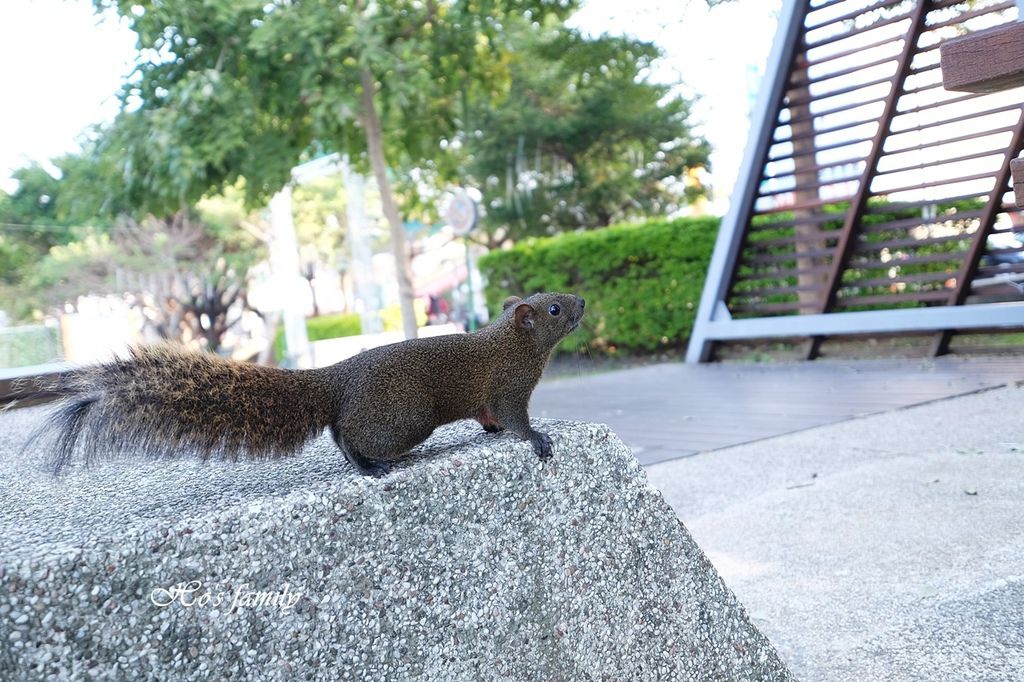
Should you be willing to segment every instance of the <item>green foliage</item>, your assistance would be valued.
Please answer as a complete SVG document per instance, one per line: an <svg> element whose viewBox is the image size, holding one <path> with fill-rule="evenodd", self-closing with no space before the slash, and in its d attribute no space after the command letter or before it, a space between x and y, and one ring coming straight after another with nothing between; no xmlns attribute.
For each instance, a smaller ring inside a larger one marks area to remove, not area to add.
<svg viewBox="0 0 1024 682"><path fill-rule="evenodd" d="M34 163L14 171L12 177L17 183L17 188L11 195L0 190L0 285L5 289L0 304L12 310L24 306L15 292L24 280L32 275L34 264L53 247L66 244L73 239L76 233L65 211L61 211L60 204L67 200L67 190L60 179L61 168L53 169L54 173Z"/></svg>
<svg viewBox="0 0 1024 682"><path fill-rule="evenodd" d="M362 333L360 315L353 313L341 314L325 315L306 319L306 326L309 342L358 335ZM275 356L278 362L284 357L285 341L284 331L281 327L275 335L274 344Z"/></svg>
<svg viewBox="0 0 1024 682"><path fill-rule="evenodd" d="M34 265L26 283L28 290L40 293L47 303L54 304L71 299L82 293L105 293L109 290L112 265L122 254L107 234L93 233L69 244L53 247L48 254Z"/></svg>
<svg viewBox="0 0 1024 682"><path fill-rule="evenodd" d="M597 231L568 233L549 238L529 239L507 250L493 251L480 259L479 266L488 281L485 293L489 308L496 313L507 296L554 290L574 293L587 298L587 315L584 326L577 332L597 350L613 353L620 351L649 351L683 347L690 334L719 224L718 218L682 218L675 220L655 220L638 224L616 226ZM572 349L577 340L572 338L563 343L563 349Z"/></svg>
<svg viewBox="0 0 1024 682"><path fill-rule="evenodd" d="M128 205L162 216L244 176L248 204L263 202L287 181L290 168L306 154L328 149L349 154L355 164L366 164L367 134L361 97L364 70L375 80L384 141L392 167L407 168L440 156L439 140L452 137L456 124L455 114L465 93L485 92L494 78L505 21L525 15L540 21L547 15L566 16L576 3L565 0L417 0L267 2L263 0L94 0L98 8L113 8L137 32L140 51L133 76L122 95L126 106L111 132L105 150L118 157Z"/></svg>
<svg viewBox="0 0 1024 682"><path fill-rule="evenodd" d="M471 110L473 132L463 139L470 176L484 194L486 213L482 226L492 245L529 236L541 236L579 228L590 229L641 216L669 213L704 190L687 175L691 169L708 166L710 144L690 132L690 103L665 86L648 81L646 75L661 51L654 44L621 37L586 38L576 31L557 26L539 32L536 26L512 26L509 92L504 98L480 100Z"/></svg>
<svg viewBox="0 0 1024 682"><path fill-rule="evenodd" d="M8 236L12 243L17 243L34 251L43 253L54 245L66 243L74 236L64 215L57 211L61 192L61 180L39 165L34 163L14 171L12 177L18 185L16 190L11 194L0 191L0 233Z"/></svg>
<svg viewBox="0 0 1024 682"><path fill-rule="evenodd" d="M338 255L345 240L344 230L346 211L346 199L342 178L338 176L326 176L296 187L293 192L293 217L298 241L302 246L303 258L307 258L307 253L329 267L336 267L338 260Z"/></svg>
<svg viewBox="0 0 1024 682"><path fill-rule="evenodd" d="M61 358L61 351L57 328L38 325L31 325L0 329L0 368L14 368L55 362Z"/></svg>

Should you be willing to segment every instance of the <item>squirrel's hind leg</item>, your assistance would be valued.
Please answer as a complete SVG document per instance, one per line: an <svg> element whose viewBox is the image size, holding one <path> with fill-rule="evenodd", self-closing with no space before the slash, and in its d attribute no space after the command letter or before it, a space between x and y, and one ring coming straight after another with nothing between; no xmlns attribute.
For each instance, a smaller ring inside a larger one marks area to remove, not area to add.
<svg viewBox="0 0 1024 682"><path fill-rule="evenodd" d="M374 460L363 456L347 445L342 438L340 432L332 426L331 431L334 441L345 457L357 470L361 475L379 478L385 476L390 473L390 466L385 462L378 460Z"/></svg>

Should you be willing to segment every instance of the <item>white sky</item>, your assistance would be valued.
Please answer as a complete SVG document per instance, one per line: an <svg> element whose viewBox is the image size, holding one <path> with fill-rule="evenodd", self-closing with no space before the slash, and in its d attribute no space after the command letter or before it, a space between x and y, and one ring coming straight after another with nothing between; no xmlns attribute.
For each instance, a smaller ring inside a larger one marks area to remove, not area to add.
<svg viewBox="0 0 1024 682"><path fill-rule="evenodd" d="M0 187L11 190L10 172L32 160L41 162L76 148L76 139L87 126L111 119L117 110L116 93L134 55L134 35L114 18L100 19L87 0L7 0L0 31ZM715 148L712 180L720 198L730 193L747 134L749 108L770 47L780 0L737 0L709 11L703 0L588 0L572 23L590 33L623 33L659 43L668 53L656 74L660 80L685 82L688 93L700 93L704 96L695 113ZM715 210L724 210L724 204L716 204Z"/></svg>
<svg viewBox="0 0 1024 682"><path fill-rule="evenodd" d="M124 26L112 21L100 22L88 0L8 0L4 5L3 19L0 23L0 107L0 187L12 189L8 180L11 171L33 160L41 162L76 148L76 137L89 125L111 119L117 112L116 93L133 57L134 35Z"/></svg>

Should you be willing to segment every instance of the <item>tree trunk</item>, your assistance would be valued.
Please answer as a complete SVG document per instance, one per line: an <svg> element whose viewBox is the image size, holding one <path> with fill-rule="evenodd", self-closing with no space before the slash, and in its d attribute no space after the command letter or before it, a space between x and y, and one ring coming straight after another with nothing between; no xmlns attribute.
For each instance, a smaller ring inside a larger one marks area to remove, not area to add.
<svg viewBox="0 0 1024 682"><path fill-rule="evenodd" d="M389 224L397 278L404 333L407 339L416 338L417 328L413 303L414 294L412 286L409 250L403 225L387 174L387 165L384 152L382 131L375 104L376 86L373 76L365 66L361 71L362 93L362 110L361 114L371 166L378 186L384 214Z"/></svg>

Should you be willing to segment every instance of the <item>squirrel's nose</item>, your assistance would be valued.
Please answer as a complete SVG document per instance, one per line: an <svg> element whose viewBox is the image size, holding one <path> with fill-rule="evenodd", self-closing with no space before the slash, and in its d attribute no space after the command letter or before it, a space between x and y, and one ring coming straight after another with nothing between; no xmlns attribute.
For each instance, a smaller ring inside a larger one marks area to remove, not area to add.
<svg viewBox="0 0 1024 682"><path fill-rule="evenodd" d="M584 308L585 308L585 299L581 297L578 297L579 302L581 309Z"/></svg>

